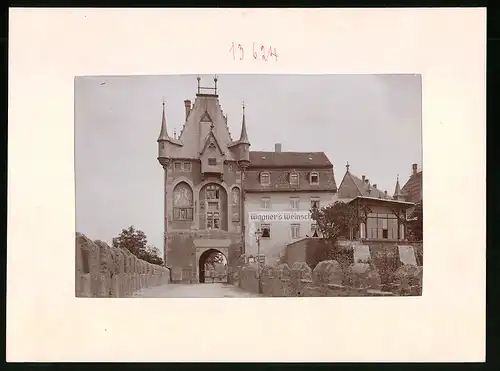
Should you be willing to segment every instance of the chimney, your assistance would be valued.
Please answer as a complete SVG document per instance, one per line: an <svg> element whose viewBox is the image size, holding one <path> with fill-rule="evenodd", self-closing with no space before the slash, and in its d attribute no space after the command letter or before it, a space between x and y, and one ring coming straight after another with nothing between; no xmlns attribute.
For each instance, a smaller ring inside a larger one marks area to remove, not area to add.
<svg viewBox="0 0 500 371"><path fill-rule="evenodd" d="M373 184L373 188L376 189L377 188L377 184Z"/></svg>
<svg viewBox="0 0 500 371"><path fill-rule="evenodd" d="M415 175L417 174L417 164L415 163L413 164L412 165L412 174Z"/></svg>
<svg viewBox="0 0 500 371"><path fill-rule="evenodd" d="M185 117L187 121L187 119L191 109L191 102L190 100L186 100L184 101L185 109Z"/></svg>
<svg viewBox="0 0 500 371"><path fill-rule="evenodd" d="M275 152L280 152L282 151L282 147L281 143L276 143L275 146Z"/></svg>
<svg viewBox="0 0 500 371"><path fill-rule="evenodd" d="M365 182L368 186L369 184L369 179L366 179L365 177Z"/></svg>
<svg viewBox="0 0 500 371"><path fill-rule="evenodd" d="M365 175L362 175L362 181L365 182Z"/></svg>

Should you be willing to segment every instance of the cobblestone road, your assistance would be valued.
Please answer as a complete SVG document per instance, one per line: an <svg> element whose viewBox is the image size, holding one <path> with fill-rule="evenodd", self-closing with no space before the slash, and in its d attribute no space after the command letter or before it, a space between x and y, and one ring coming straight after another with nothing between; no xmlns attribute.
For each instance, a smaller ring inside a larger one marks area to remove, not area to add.
<svg viewBox="0 0 500 371"><path fill-rule="evenodd" d="M170 284L152 287L144 289L136 293L133 297L166 298L221 298L226 297L231 298L240 298L261 297L257 294L249 293L240 289L237 287L223 283L206 283L202 284L198 283L196 284Z"/></svg>

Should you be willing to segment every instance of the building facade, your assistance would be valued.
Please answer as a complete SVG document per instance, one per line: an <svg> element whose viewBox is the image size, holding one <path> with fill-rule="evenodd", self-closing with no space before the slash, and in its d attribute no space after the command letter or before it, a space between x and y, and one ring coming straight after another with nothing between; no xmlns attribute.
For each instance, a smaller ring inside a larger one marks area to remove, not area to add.
<svg viewBox="0 0 500 371"><path fill-rule="evenodd" d="M250 151L250 165L246 171L244 180L245 206L245 253L247 257L252 257L266 264L273 264L289 243L308 236L317 235L316 225L310 217L310 210L315 207L322 207L333 202L337 189L334 176L332 164L323 152L283 152L280 144L275 144L275 152ZM260 237L257 242L257 230Z"/></svg>
<svg viewBox="0 0 500 371"><path fill-rule="evenodd" d="M163 106L161 129L158 139L158 160L164 170L164 261L173 271L173 280L204 280L205 260L211 253L220 252L226 257L229 265L235 265L243 249L243 198L242 185L243 173L249 164L249 143L245 121L245 114L243 109L241 133L239 139L233 140L228 129L227 120L219 103L216 77L213 88L202 88L198 77L198 91L193 105L189 100L185 100L185 123L178 137L168 135L165 104Z"/></svg>

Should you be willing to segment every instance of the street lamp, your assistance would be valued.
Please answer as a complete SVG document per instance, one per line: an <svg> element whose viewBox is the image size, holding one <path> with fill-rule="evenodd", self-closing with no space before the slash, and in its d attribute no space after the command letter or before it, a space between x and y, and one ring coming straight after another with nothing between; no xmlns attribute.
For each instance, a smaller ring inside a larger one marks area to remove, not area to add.
<svg viewBox="0 0 500 371"><path fill-rule="evenodd" d="M259 281L260 279L260 240L262 236L262 232L259 228L255 233L255 236L257 244L257 258L258 270L257 269L258 276Z"/></svg>

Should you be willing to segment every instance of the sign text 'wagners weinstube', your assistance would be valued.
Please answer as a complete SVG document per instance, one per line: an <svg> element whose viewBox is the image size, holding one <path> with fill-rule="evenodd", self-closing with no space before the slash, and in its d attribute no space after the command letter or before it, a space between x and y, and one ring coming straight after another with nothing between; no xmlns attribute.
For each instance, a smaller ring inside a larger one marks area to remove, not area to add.
<svg viewBox="0 0 500 371"><path fill-rule="evenodd" d="M300 211L298 212L249 212L249 221L252 222L294 222L311 221L311 213L308 211Z"/></svg>

